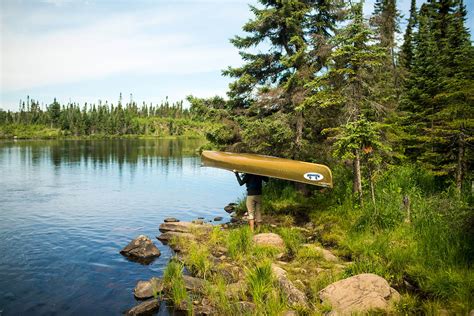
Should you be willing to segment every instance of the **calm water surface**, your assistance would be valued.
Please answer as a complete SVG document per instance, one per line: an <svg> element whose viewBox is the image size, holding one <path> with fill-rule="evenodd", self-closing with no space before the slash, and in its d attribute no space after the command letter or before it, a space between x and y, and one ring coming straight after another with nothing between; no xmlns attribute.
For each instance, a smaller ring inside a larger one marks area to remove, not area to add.
<svg viewBox="0 0 474 316"><path fill-rule="evenodd" d="M200 217L212 219L216 216L227 216L222 207L243 195L232 173L216 169L200 167L200 160L194 151L202 144L197 140L111 140L107 141L0 141L0 315L118 315L136 304L132 291L137 281L160 275L173 253L153 237L159 234L158 227L164 218L172 216L186 221ZM120 249L139 234L144 234L154 239L163 255L147 266L126 260L119 253ZM162 308L160 314L167 315L166 309Z"/></svg>

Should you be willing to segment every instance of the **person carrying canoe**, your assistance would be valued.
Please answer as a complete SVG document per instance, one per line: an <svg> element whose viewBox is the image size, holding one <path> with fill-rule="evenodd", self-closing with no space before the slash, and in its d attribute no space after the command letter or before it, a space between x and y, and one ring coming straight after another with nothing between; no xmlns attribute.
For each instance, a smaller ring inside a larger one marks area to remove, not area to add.
<svg viewBox="0 0 474 316"><path fill-rule="evenodd" d="M247 206L249 224L251 231L254 231L254 227L260 225L262 221L261 215L262 201L262 181L268 182L268 177L260 176L257 175L244 173L242 179L236 170L233 170L234 173L240 186L246 184L247 192L246 206Z"/></svg>

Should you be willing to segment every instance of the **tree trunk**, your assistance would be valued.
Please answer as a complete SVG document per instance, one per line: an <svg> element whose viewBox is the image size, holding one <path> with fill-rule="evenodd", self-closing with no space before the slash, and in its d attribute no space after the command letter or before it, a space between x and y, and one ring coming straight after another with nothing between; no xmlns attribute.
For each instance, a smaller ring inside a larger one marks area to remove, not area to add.
<svg viewBox="0 0 474 316"><path fill-rule="evenodd" d="M360 155L359 150L355 150L354 152L355 156L353 160L353 176L354 174L353 183L353 192L356 196L360 205L362 206L362 189L361 176L360 159Z"/></svg>
<svg viewBox="0 0 474 316"><path fill-rule="evenodd" d="M463 173L464 155L465 151L464 136L462 132L461 132L459 136L458 143L458 155L456 173L456 186L459 193L461 192L462 187L462 183L464 174Z"/></svg>
<svg viewBox="0 0 474 316"><path fill-rule="evenodd" d="M296 135L295 144L296 142L297 150L297 151L299 155L302 145L303 132L304 120L302 111L297 111L296 124Z"/></svg>
<svg viewBox="0 0 474 316"><path fill-rule="evenodd" d="M368 171L369 181L371 193L371 197L375 212L377 212L376 202L375 197L375 190L373 181L372 176L372 171L369 162L368 167Z"/></svg>

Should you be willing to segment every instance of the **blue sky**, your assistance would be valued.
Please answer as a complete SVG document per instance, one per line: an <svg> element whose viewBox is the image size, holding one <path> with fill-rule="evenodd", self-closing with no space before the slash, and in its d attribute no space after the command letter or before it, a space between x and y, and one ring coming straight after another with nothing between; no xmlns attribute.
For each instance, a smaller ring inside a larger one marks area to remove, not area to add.
<svg viewBox="0 0 474 316"><path fill-rule="evenodd" d="M220 0L208 1L201 0L171 1L54 0L0 0L0 39L1 53L0 108L16 110L20 99L26 99L27 95L47 105L56 97L62 102L94 103L100 100L116 103L121 92L126 102L132 93L134 101L159 103L168 96L171 101L183 100L189 93L199 97L218 95L224 96L230 79L221 76L221 70L230 65L237 67L241 62L237 51L228 40L236 34L242 34L241 26L252 17L247 6L257 1ZM474 4L467 0L468 10L468 26L474 30ZM407 16L410 0L399 0L399 9ZM373 1L366 1L366 14L371 13Z"/></svg>

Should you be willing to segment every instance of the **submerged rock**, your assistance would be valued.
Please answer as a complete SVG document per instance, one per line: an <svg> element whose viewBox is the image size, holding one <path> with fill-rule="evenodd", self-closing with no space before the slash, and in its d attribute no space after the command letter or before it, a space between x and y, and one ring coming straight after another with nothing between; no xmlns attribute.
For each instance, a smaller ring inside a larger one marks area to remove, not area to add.
<svg viewBox="0 0 474 316"><path fill-rule="evenodd" d="M230 204L226 206L225 205L224 209L226 212L230 214L231 213L235 210L235 204L233 205Z"/></svg>
<svg viewBox="0 0 474 316"><path fill-rule="evenodd" d="M374 274L361 274L338 281L328 286L319 292L320 299L325 303L329 303L334 310L329 315L350 315L354 313L363 313L373 309L378 309L387 312L391 310L391 306L400 299L400 295L395 289L391 288L387 281L381 277Z"/></svg>
<svg viewBox="0 0 474 316"><path fill-rule="evenodd" d="M163 283L160 279L156 278L153 278L148 281L138 281L138 282L134 290L134 297L141 300L150 298L154 296L154 295L162 292L164 287Z"/></svg>
<svg viewBox="0 0 474 316"><path fill-rule="evenodd" d="M214 218L214 221L222 221L223 219L223 217L218 216Z"/></svg>
<svg viewBox="0 0 474 316"><path fill-rule="evenodd" d="M303 306L308 306L307 298L306 298L305 294L301 291L287 278L287 274L285 270L281 268L274 264L271 265L272 271L280 287L285 294L288 298L288 302L291 304L295 304Z"/></svg>
<svg viewBox="0 0 474 316"><path fill-rule="evenodd" d="M285 244L283 240L278 234L272 233L262 233L253 236L253 241L256 245L263 246L269 246L281 249L285 249Z"/></svg>
<svg viewBox="0 0 474 316"><path fill-rule="evenodd" d="M158 248L154 245L150 238L144 235L140 235L129 243L127 246L120 251L121 254L129 258L143 263L147 263L157 257L160 256L160 252Z"/></svg>
<svg viewBox="0 0 474 316"><path fill-rule="evenodd" d="M165 218L164 221L165 223L174 222L180 222L180 220L173 217L167 217L169 218Z"/></svg>
<svg viewBox="0 0 474 316"><path fill-rule="evenodd" d="M166 232L171 231L175 232L192 233L196 231L203 231L210 230L212 229L212 225L206 224L197 224L189 222L174 222L170 223L162 223L159 227L160 232Z"/></svg>
<svg viewBox="0 0 474 316"><path fill-rule="evenodd" d="M150 299L152 300L145 301L126 312L126 315L128 316L149 315L158 310L160 306L160 301L157 299Z"/></svg>

